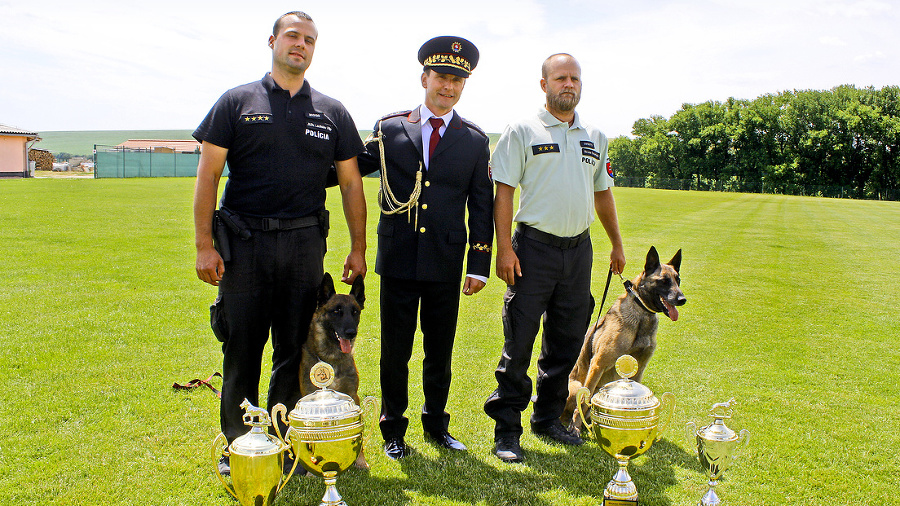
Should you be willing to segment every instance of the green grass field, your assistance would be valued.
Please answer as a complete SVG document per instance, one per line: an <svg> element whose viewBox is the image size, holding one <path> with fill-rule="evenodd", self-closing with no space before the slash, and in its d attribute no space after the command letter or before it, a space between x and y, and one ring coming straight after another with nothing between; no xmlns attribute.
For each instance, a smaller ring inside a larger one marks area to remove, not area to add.
<svg viewBox="0 0 900 506"><path fill-rule="evenodd" d="M615 190L628 260L627 277L636 275L651 244L667 259L683 247L682 287L688 299L678 322L660 321L658 348L643 381L658 394L669 391L677 396L676 416L662 440L631 464L630 471L646 506L695 505L706 488L695 453L683 434L686 421L705 423L709 405L735 397L739 404L729 426L753 433L747 450L718 487L726 505L895 505L900 472L900 383L894 279L899 256L900 203L620 188ZM170 386L220 370L220 349L208 326L208 309L216 290L195 279L191 207L193 179L27 180L0 181L0 485L0 499L6 504L234 505L215 475L209 447L218 430L217 399L208 389L177 393ZM366 445L371 471L349 470L337 484L349 505L598 505L615 463L592 442L575 449L545 443L528 433L522 438L528 461L506 466L491 455L493 426L480 407L495 386L493 375L502 343L500 312L503 283L494 277L480 294L463 300L454 360L454 381L450 399L451 431L471 449L462 455L443 452L424 442L417 414L421 401L419 345L412 361L409 441L417 453L397 463L384 458L377 433ZM367 276L368 308L364 311L357 351L364 395L378 395L378 275ZM348 248L337 191L328 192L334 220L325 269L338 273ZM317 505L325 486L310 477L289 481L276 504ZM599 224L594 224L594 292L599 301L605 279L608 246ZM377 180L366 180L369 209L369 267L374 270ZM623 293L620 282L610 292Z"/></svg>

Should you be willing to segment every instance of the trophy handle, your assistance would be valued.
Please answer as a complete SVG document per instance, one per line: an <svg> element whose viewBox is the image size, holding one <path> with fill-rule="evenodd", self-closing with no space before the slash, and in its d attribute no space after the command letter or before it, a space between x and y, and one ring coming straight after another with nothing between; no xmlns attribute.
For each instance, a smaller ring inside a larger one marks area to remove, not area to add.
<svg viewBox="0 0 900 506"><path fill-rule="evenodd" d="M366 396L361 403L362 404L361 408L364 416L363 421L363 427L370 430L363 430L363 445L367 444L369 440L370 434L374 431L374 427L369 427L377 418L376 414L379 408L379 402L377 398L373 396Z"/></svg>
<svg viewBox="0 0 900 506"><path fill-rule="evenodd" d="M673 417L675 406L675 396L671 392L667 392L662 395L660 421L658 424L658 430L656 440L657 441L661 439L663 433L671 421Z"/></svg>
<svg viewBox="0 0 900 506"><path fill-rule="evenodd" d="M288 425L288 421L285 416L286 412L286 408L283 404L279 403L272 408L272 416L271 416L276 434L279 440L283 443L286 443L280 432L278 421L279 419L286 425Z"/></svg>
<svg viewBox="0 0 900 506"><path fill-rule="evenodd" d="M586 387L582 387L577 391L576 396L576 401L578 412L583 424L588 430L592 430L592 426L593 422L588 422L588 420L585 416L583 410L582 405L585 398L590 396L590 390Z"/></svg>
<svg viewBox="0 0 900 506"><path fill-rule="evenodd" d="M291 428L286 416L286 408L283 404L279 403L272 408L272 422L276 435L281 443L284 445L289 456L293 459L294 457L291 444L288 441L290 436ZM280 432L280 428L277 420L281 420L284 424L288 426L288 428L283 437Z"/></svg>
<svg viewBox="0 0 900 506"><path fill-rule="evenodd" d="M296 469L300 459L293 458L293 455L291 446L285 444L285 450L291 455L294 462L292 467L286 477L285 476L276 490L276 494L280 493L281 491L293 475ZM289 429L285 432L288 437L293 427L289 427Z"/></svg>
<svg viewBox="0 0 900 506"><path fill-rule="evenodd" d="M742 429L739 433L738 442L735 448L732 459L732 464L736 461L745 448L750 438L750 432L746 429Z"/></svg>
<svg viewBox="0 0 900 506"><path fill-rule="evenodd" d="M220 434L214 439L212 447L212 456L217 476L227 490L234 498L239 500L236 494L231 487L229 487L221 473L219 472L217 463L220 457L224 456L228 456L231 454L227 450L228 444L226 436L222 433L218 433Z"/></svg>
<svg viewBox="0 0 900 506"><path fill-rule="evenodd" d="M696 444L697 434L697 427L695 423L691 421L686 424L685 431L686 439L690 448Z"/></svg>

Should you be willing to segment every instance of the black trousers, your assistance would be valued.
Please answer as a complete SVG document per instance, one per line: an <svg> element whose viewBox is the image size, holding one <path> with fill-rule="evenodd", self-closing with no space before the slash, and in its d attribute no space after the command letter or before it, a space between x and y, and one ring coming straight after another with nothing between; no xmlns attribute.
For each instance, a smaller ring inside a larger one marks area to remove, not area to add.
<svg viewBox="0 0 900 506"><path fill-rule="evenodd" d="M381 432L385 439L405 436L409 421L404 414L408 406L409 361L411 357L416 327L416 319L421 300L421 314L420 318L424 353L422 380L425 401L421 416L424 431L439 433L447 429L450 416L445 410L451 382L451 360L459 307L460 286L458 282L430 282L400 279L382 276L380 296L381 324L381 344L380 377L382 391Z"/></svg>
<svg viewBox="0 0 900 506"><path fill-rule="evenodd" d="M543 318L543 333L541 350L537 363L536 392L531 419L532 426L546 426L560 417L564 408L568 389L568 377L580 352L593 306L590 291L591 267L593 252L589 238L573 247L564 249L539 242L516 231L513 236L513 247L519 259L523 275L516 278L515 285L507 287L502 314L504 333L504 344L501 357L495 373L498 385L484 405L485 412L495 420L495 438L506 436L520 436L523 432L521 416L532 397L532 381L527 375L534 343Z"/></svg>
<svg viewBox="0 0 900 506"><path fill-rule="evenodd" d="M290 411L300 397L299 370L301 351L316 304L317 289L323 277L323 260L327 245L318 226L298 229L281 231L252 230L252 239L243 240L231 233L229 239L233 259L226 263L215 306L212 312L213 327L223 341L223 384L220 411L221 428L229 442L248 431L242 420L243 412L239 405L245 398L258 407L262 355L271 331L273 351L271 376L266 407L270 409L280 402ZM287 428L281 423L282 435Z"/></svg>

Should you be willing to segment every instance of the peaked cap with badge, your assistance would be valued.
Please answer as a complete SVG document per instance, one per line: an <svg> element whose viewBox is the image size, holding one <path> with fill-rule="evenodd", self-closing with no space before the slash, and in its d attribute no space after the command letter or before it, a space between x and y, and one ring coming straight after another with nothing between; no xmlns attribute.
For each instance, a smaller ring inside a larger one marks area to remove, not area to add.
<svg viewBox="0 0 900 506"><path fill-rule="evenodd" d="M418 53L418 60L425 69L431 69L437 72L468 78L479 61L479 52L476 46L465 38L453 36L439 36L431 39L421 46Z"/></svg>

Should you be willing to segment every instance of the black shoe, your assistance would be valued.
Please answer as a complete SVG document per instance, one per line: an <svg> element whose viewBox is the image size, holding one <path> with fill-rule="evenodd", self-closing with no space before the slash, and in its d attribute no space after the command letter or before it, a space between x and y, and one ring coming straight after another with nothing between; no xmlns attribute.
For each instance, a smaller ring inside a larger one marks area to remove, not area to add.
<svg viewBox="0 0 900 506"><path fill-rule="evenodd" d="M524 453L520 445L519 438L518 436L504 436L496 439L493 452L501 461L510 463L515 462L521 462L525 460Z"/></svg>
<svg viewBox="0 0 900 506"><path fill-rule="evenodd" d="M424 434L426 440L430 440L440 447L455 450L466 451L467 447L462 443L449 434L450 433L445 430L439 433L436 433L425 431Z"/></svg>
<svg viewBox="0 0 900 506"><path fill-rule="evenodd" d="M384 449L385 453L390 459L395 460L408 456L411 453L409 448L402 437L391 437L384 444Z"/></svg>
<svg viewBox="0 0 900 506"><path fill-rule="evenodd" d="M541 437L550 439L564 444L578 446L583 444L583 439L573 432L563 427L560 421L557 420L545 426L538 426L532 425L531 429L534 434Z"/></svg>
<svg viewBox="0 0 900 506"><path fill-rule="evenodd" d="M219 460L217 466L218 472L223 476L230 476L230 461L228 456L222 456Z"/></svg>

